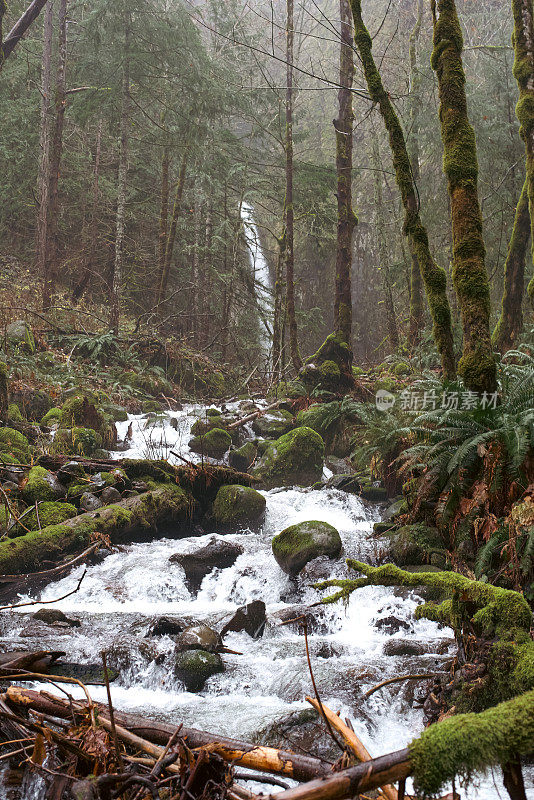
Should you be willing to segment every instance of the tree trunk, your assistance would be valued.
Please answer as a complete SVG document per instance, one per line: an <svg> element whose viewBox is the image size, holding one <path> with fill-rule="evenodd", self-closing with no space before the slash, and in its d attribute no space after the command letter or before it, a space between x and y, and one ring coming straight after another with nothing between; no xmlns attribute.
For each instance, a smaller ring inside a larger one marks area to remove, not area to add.
<svg viewBox="0 0 534 800"><path fill-rule="evenodd" d="M93 177L93 191L91 215L88 238L86 242L86 246L87 254L83 272L72 294L72 299L75 304L80 300L87 288L94 272L98 242L97 238L98 230L98 214L99 186L101 155L101 149L103 126L103 118L101 114L98 122L95 146L95 155Z"/></svg>
<svg viewBox="0 0 534 800"><path fill-rule="evenodd" d="M531 243L534 257L534 13L532 0L512 0L512 8L514 20L514 30L513 39L515 55L514 70L514 75L518 83L520 96L516 109L516 113L521 126L520 132L526 146L526 169L529 201L531 212ZM528 286L528 293L531 304L534 309L534 275Z"/></svg>
<svg viewBox="0 0 534 800"><path fill-rule="evenodd" d="M282 379L282 351L284 320L285 316L284 289L284 273L283 268L284 264L286 243L285 214L284 215L284 223L282 233L278 241L278 251L276 267L274 294L273 339L272 348L272 378L275 383Z"/></svg>
<svg viewBox="0 0 534 800"><path fill-rule="evenodd" d="M294 270L294 218L293 195L293 69L294 47L294 0L287 0L286 39L286 60L287 64L286 75L286 123L285 146L286 166L285 170L286 180L285 214L286 218L286 246L285 250L286 272L286 285L287 307L291 357L294 369L298 372L302 366L302 361L299 350L295 303Z"/></svg>
<svg viewBox="0 0 534 800"><path fill-rule="evenodd" d="M352 170L353 130L352 86L354 71L352 19L349 0L340 0L340 88L338 94L339 112L334 124L336 135L337 203L338 208L335 293L334 310L334 326L352 351L352 288L351 283L353 230L357 223L357 219L352 209Z"/></svg>
<svg viewBox="0 0 534 800"><path fill-rule="evenodd" d="M124 244L125 232L126 200L128 169L128 133L130 117L130 20L126 13L125 27L124 54L122 84L122 103L120 127L119 156L116 222L115 253L111 284L111 309L110 324L114 334L118 336L120 312L120 301L123 278Z"/></svg>
<svg viewBox="0 0 534 800"><path fill-rule="evenodd" d="M43 47L41 71L41 116L39 145L40 154L37 193L39 199L37 223L36 249L37 253L37 272L44 280L46 252L50 163L50 149L51 127L50 109L51 91L51 69L53 38L53 0L50 0L45 12L43 32Z"/></svg>
<svg viewBox="0 0 534 800"><path fill-rule="evenodd" d="M434 338L440 355L444 379L453 380L456 373L451 324L451 313L446 291L446 278L445 271L435 263L430 251L427 232L420 218L419 206L404 134L388 93L384 87L372 53L372 40L363 21L361 6L361 0L350 0L355 24L355 39L362 61L365 76L371 98L378 106L388 132L397 182L399 187L405 212L404 231L417 257L424 283L433 323Z"/></svg>
<svg viewBox="0 0 534 800"><path fill-rule="evenodd" d="M160 206L159 245L159 258L158 262L159 266L155 292L155 304L159 303L159 297L161 278L165 270L165 261L168 232L169 189L169 180L170 150L166 143L163 148L161 167L161 183Z"/></svg>
<svg viewBox="0 0 534 800"><path fill-rule="evenodd" d="M523 775L522 771L520 758L518 756L514 761L502 766L503 776L503 782L511 799L512 800L527 800Z"/></svg>
<svg viewBox="0 0 534 800"><path fill-rule="evenodd" d="M522 305L524 289L524 278L527 249L531 233L528 192L528 181L526 179L516 210L513 228L504 269L504 286L501 315L494 330L492 340L495 347L503 354L514 347L521 332L523 323Z"/></svg>
<svg viewBox="0 0 534 800"><path fill-rule="evenodd" d="M375 184L376 223L378 244L379 268L382 276L383 292L388 334L392 353L396 351L399 345L399 340L389 266L389 256L386 233L386 218L383 199L382 184L382 175L378 139L373 129L372 144L372 156Z"/></svg>
<svg viewBox="0 0 534 800"><path fill-rule="evenodd" d="M410 118L411 128L408 143L413 179L416 188L420 180L420 154L419 150L420 114L420 78L418 64L418 45L423 19L423 0L416 0L417 8L416 22L411 34L409 46L410 64ZM411 346L419 341L424 322L423 315L422 279L416 250L411 246L410 307L409 338Z"/></svg>
<svg viewBox="0 0 534 800"><path fill-rule="evenodd" d="M7 4L6 0L0 0L0 70L4 63L28 29L38 16L48 0L33 0L3 41L2 40L2 18L7 8Z"/></svg>
<svg viewBox="0 0 534 800"><path fill-rule="evenodd" d="M434 32L434 47L432 65L437 74L440 102L441 133L444 147L444 171L447 177L451 208L453 244L453 281L460 305L463 331L463 354L459 364L459 371L468 390L480 392L494 392L496 387L496 365L491 344L489 322L491 309L489 283L485 262L485 249L482 232L482 218L478 195L478 167L475 134L468 117L465 89L465 77L462 61L463 38L454 0L432 0L432 9Z"/></svg>
<svg viewBox="0 0 534 800"><path fill-rule="evenodd" d="M57 277L59 198L59 178L62 152L64 120L66 101L67 13L67 0L59 0L58 17L58 60L55 91L55 115L50 153L48 179L48 190L45 209L46 221L44 228L43 294L42 299L42 308L47 311L50 307Z"/></svg>
<svg viewBox="0 0 534 800"><path fill-rule="evenodd" d="M160 268L159 287L156 300L158 305L164 302L166 294L175 242L178 221L181 215L182 203L188 160L189 148L186 144L182 157L174 201L170 227L165 249L165 256L162 268Z"/></svg>

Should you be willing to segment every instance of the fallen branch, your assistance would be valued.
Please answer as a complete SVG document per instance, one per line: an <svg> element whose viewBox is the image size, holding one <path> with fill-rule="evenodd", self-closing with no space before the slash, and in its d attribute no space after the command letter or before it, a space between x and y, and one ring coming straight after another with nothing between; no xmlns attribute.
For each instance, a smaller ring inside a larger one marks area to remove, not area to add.
<svg viewBox="0 0 534 800"><path fill-rule="evenodd" d="M80 564L100 547L100 543L96 542L77 556L63 564L53 568L39 572L29 573L18 575L4 575L0 576L0 595L3 599L18 593L31 587L34 589L41 585L56 579L71 568ZM7 606L4 608L11 608L15 606Z"/></svg>
<svg viewBox="0 0 534 800"><path fill-rule="evenodd" d="M87 569L85 569L76 586L74 589L60 597L49 600L34 600L12 605L1 606L0 611L6 610L10 610L35 605L54 604L76 593L80 588L82 582L87 572Z"/></svg>
<svg viewBox="0 0 534 800"><path fill-rule="evenodd" d="M430 674L412 674L394 677L383 681L373 687L364 693L361 699L366 699L385 686L395 683L410 680L415 680L432 679L436 677L438 673L432 673Z"/></svg>
<svg viewBox="0 0 534 800"><path fill-rule="evenodd" d="M281 405L282 403L287 402L285 399L280 399L264 408L250 414L237 421L232 423L227 426L227 429L230 430L240 427L250 421Z"/></svg>

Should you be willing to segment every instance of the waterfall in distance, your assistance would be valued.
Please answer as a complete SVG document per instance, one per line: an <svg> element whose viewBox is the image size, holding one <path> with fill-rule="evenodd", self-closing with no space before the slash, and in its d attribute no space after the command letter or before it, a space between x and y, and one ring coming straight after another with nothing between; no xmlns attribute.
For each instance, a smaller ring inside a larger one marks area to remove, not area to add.
<svg viewBox="0 0 534 800"><path fill-rule="evenodd" d="M272 303L273 287L268 265L262 249L257 226L254 220L253 207L244 202L241 207L241 216L248 249L255 290L260 326L260 344L264 357L268 360L272 339L272 334L270 323L272 312Z"/></svg>

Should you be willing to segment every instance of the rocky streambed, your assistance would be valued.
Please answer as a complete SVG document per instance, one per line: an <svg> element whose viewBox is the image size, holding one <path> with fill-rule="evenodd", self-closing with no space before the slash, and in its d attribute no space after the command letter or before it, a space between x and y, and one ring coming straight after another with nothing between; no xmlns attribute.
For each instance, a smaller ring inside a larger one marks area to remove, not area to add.
<svg viewBox="0 0 534 800"><path fill-rule="evenodd" d="M78 592L41 608L61 610L67 619L36 614L39 604L0 616L2 650L44 649L65 652L69 662L98 665L103 649L116 676L111 697L118 708L235 737L313 753L334 762L339 756L304 697L312 691L302 632L297 623L282 624L298 617L324 595L311 585L320 579L347 575L346 556L375 563L382 555L380 541L370 536L374 522L380 519L381 506L332 487L300 488L290 486L261 491L266 508L254 523L195 531L175 539L171 530L165 538L126 545L89 566ZM420 596L410 590L368 587L354 593L347 604L313 607L309 612L309 646L316 683L324 703L353 720L354 728L373 756L396 750L408 743L423 727L422 699L432 682L393 684L364 699L365 691L382 681L404 674L433 674L445 670L455 650L451 631L428 621L413 619ZM170 460L199 460L205 455L192 453L189 446L194 408L160 416L151 428L140 415L119 423L119 439L130 439L130 448L115 457L168 456ZM342 551L314 559L295 574L283 571L272 553L272 541L284 528L312 520L327 523L339 533ZM85 567L81 565L66 577L47 586L36 599L47 602L70 594L76 587ZM213 657L205 679L196 684L188 679L187 660L200 649ZM498 796L491 776L468 796L481 799ZM24 788L23 797L40 797L40 783ZM105 687L91 686L93 699L105 701Z"/></svg>

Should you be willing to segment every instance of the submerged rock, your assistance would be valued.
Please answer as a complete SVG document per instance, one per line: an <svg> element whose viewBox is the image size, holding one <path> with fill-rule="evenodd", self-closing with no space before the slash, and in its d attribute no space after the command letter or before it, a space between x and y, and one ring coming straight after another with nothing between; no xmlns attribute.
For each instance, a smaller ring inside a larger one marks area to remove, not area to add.
<svg viewBox="0 0 534 800"><path fill-rule="evenodd" d="M193 553L176 553L169 558L170 563L178 563L184 570L186 577L192 588L198 588L204 577L217 568L224 569L233 565L238 557L243 553L243 549L240 545L217 539L213 537L206 545Z"/></svg>
<svg viewBox="0 0 534 800"><path fill-rule="evenodd" d="M161 616L151 624L147 632L146 636L177 636L186 628L186 624L182 620L167 616Z"/></svg>
<svg viewBox="0 0 534 800"><path fill-rule="evenodd" d="M239 608L231 618L223 627L221 631L221 637L230 631L239 632L243 631L253 638L258 638L263 635L266 623L266 607L264 601L257 600Z"/></svg>
<svg viewBox="0 0 534 800"><path fill-rule="evenodd" d="M225 528L234 528L244 527L260 520L265 512L266 498L253 488L236 485L227 485L221 487L218 491L213 506L213 516L216 524Z"/></svg>
<svg viewBox="0 0 534 800"><path fill-rule="evenodd" d="M212 653L218 652L222 646L221 636L214 629L202 624L185 628L175 639L177 652L198 649Z"/></svg>
<svg viewBox="0 0 534 800"><path fill-rule="evenodd" d="M219 654L210 652L200 649L191 649L186 651L177 652L175 657L174 670L176 677L183 682L187 690L191 692L201 691L209 678L214 675L224 671L224 666L221 658Z"/></svg>
<svg viewBox="0 0 534 800"><path fill-rule="evenodd" d="M253 475L261 480L266 487L271 488L278 486L297 485L307 486L311 485L320 479L322 474L325 454L325 446L322 437L310 428L300 427L291 431L268 445L261 459L254 470Z"/></svg>
<svg viewBox="0 0 534 800"><path fill-rule="evenodd" d="M289 527L273 538L272 543L273 554L281 569L288 574L295 575L310 561L320 556L327 556L332 559L338 557L342 548L342 542L338 531L332 526L327 523L319 521L307 521Z"/></svg>
<svg viewBox="0 0 534 800"><path fill-rule="evenodd" d="M384 646L384 655L391 656L417 656L424 655L426 651L426 645L420 642L406 639L390 639Z"/></svg>
<svg viewBox="0 0 534 800"><path fill-rule="evenodd" d="M46 609L42 608L33 614L31 618L46 623L44 624L53 625L59 623L65 624L71 627L81 627L81 621L69 618L59 609Z"/></svg>
<svg viewBox="0 0 534 800"><path fill-rule="evenodd" d="M206 432L204 435L195 436L190 440L189 445L191 451L204 456L216 459L220 459L229 449L232 441L229 433L222 429L216 427Z"/></svg>

